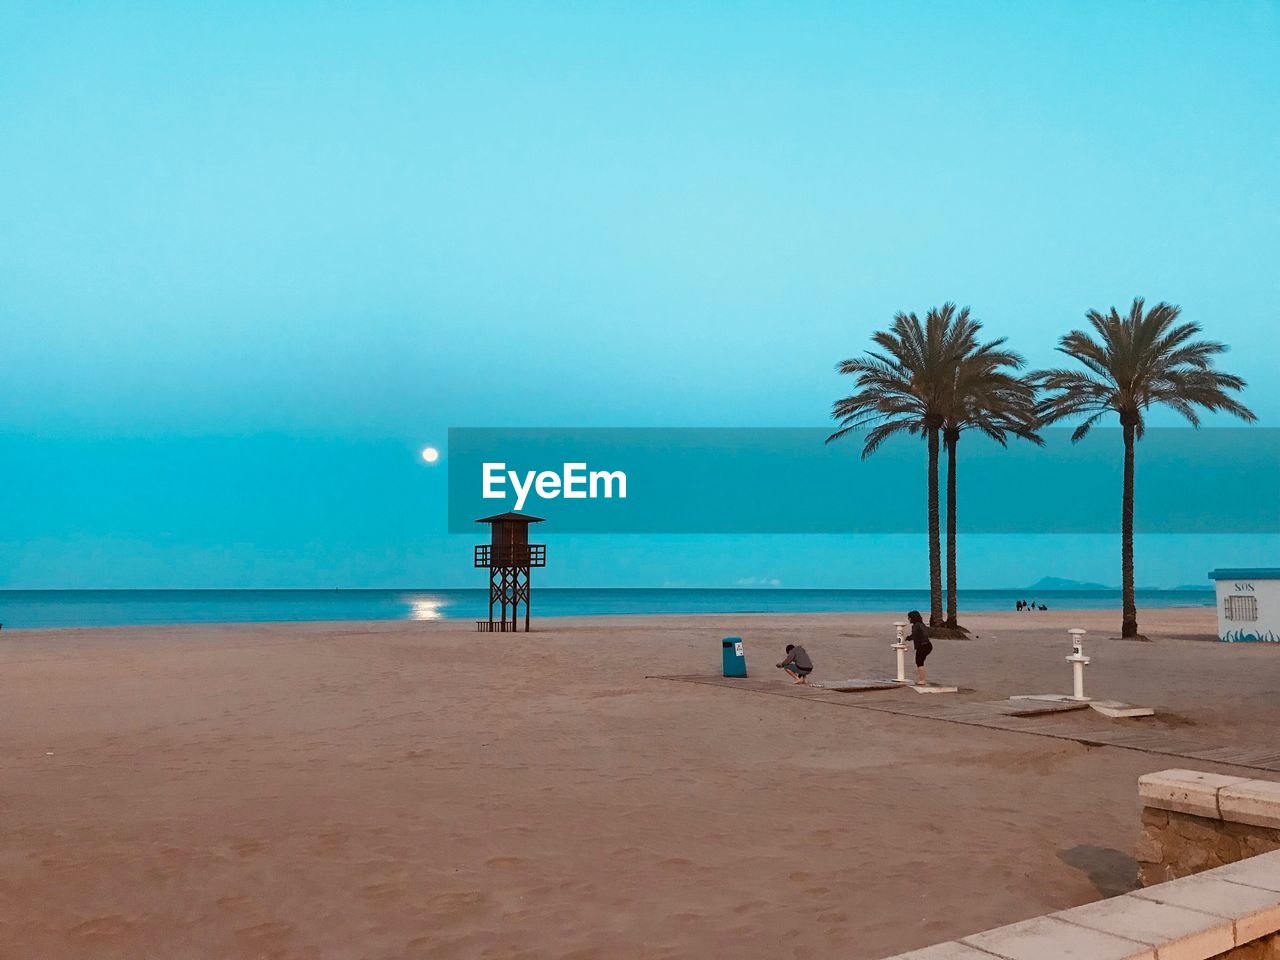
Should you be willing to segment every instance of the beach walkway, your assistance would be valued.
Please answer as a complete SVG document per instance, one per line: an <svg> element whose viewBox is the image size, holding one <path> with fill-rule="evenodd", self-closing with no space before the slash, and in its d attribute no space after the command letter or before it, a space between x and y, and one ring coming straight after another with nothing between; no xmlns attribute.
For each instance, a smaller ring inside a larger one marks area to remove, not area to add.
<svg viewBox="0 0 1280 960"><path fill-rule="evenodd" d="M729 678L711 675L653 676L649 679L701 684L748 693L792 698L838 706L1074 741L1089 746L1109 746L1182 759L1220 763L1258 770L1280 772L1280 750L1275 742L1259 746L1216 743L1175 730L1155 728L1141 719L1108 719L1088 710L1046 709L1032 716L1028 704L1013 705L1007 700L963 700L921 697L903 689L840 692L814 685L802 685L779 679Z"/></svg>

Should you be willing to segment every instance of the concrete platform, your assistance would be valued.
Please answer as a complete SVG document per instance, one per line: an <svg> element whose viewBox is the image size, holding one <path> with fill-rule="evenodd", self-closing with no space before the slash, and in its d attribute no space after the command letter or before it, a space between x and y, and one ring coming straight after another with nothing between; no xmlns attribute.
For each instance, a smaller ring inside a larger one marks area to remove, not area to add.
<svg viewBox="0 0 1280 960"><path fill-rule="evenodd" d="M1078 700L1071 695L1059 694L1036 694L1034 695L1019 695L1009 698L1013 701L1082 706L1087 705L1103 715L1113 718L1130 718L1154 716L1154 709L1147 707L1142 707L1114 700L1096 700L1089 698Z"/></svg>
<svg viewBox="0 0 1280 960"><path fill-rule="evenodd" d="M812 681L809 685L826 691L843 692L858 692L891 689L899 688L904 685L892 679L853 678L852 679L829 681Z"/></svg>
<svg viewBox="0 0 1280 960"><path fill-rule="evenodd" d="M1107 717L1116 718L1132 718L1154 716L1155 712L1153 708L1137 706L1117 701L1090 700L1088 704L1091 708Z"/></svg>
<svg viewBox="0 0 1280 960"><path fill-rule="evenodd" d="M919 694L938 694L957 693L959 687L933 683L927 683L922 685L918 684L908 684L909 688Z"/></svg>
<svg viewBox="0 0 1280 960"><path fill-rule="evenodd" d="M1088 709L1089 703L1082 701L1075 701L1069 698L1059 699L1050 699L1035 697L1012 697L999 704L1002 713L1013 716L1026 717L1060 713Z"/></svg>
<svg viewBox="0 0 1280 960"><path fill-rule="evenodd" d="M1071 695L1059 694L1047 694L1021 695L1011 696L1009 699L1019 701L1040 701L1052 703L1062 703L1085 704L1089 702L1091 698L1086 698L1078 700Z"/></svg>

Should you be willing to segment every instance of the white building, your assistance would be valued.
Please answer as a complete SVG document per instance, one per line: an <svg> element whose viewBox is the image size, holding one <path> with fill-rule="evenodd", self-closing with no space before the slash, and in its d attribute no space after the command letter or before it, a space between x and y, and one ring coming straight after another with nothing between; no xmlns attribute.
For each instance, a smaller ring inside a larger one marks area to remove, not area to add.
<svg viewBox="0 0 1280 960"><path fill-rule="evenodd" d="M1222 642L1280 642L1280 568L1224 568L1211 571L1208 577L1215 581L1218 615L1218 635Z"/></svg>

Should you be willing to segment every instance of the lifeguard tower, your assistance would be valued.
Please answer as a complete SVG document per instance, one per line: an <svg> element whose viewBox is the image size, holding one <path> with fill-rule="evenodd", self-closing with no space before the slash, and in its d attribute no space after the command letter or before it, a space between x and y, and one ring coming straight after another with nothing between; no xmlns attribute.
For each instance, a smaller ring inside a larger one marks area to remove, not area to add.
<svg viewBox="0 0 1280 960"><path fill-rule="evenodd" d="M529 632L530 616L530 570L535 567L545 567L545 544L529 544L528 539L529 525L544 520L525 514L509 512L476 520L491 525L490 543L474 546L474 567L490 569L489 604L488 620L476 621L477 632L516 632L520 604L524 604L524 631ZM495 605L499 608L500 618L494 619Z"/></svg>
<svg viewBox="0 0 1280 960"><path fill-rule="evenodd" d="M1209 578L1215 581L1218 615L1218 635L1222 642L1280 642L1280 567L1268 568L1220 568L1209 573Z"/></svg>

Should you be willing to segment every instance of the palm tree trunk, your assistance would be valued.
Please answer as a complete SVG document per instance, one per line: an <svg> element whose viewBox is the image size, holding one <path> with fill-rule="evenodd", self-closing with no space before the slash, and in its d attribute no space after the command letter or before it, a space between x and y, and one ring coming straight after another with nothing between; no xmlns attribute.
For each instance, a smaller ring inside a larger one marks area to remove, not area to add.
<svg viewBox="0 0 1280 960"><path fill-rule="evenodd" d="M947 477L946 567L946 579L947 609L945 625L950 628L957 628L957 573L956 568L957 538L956 503L957 499L956 470L957 455L956 446L959 436L959 431L948 431L945 436L948 460Z"/></svg>
<svg viewBox="0 0 1280 960"><path fill-rule="evenodd" d="M1122 602L1123 608L1122 637L1127 638L1138 636L1138 630L1134 580L1133 545L1135 430L1134 424L1125 423L1123 427L1124 447L1122 510Z"/></svg>
<svg viewBox="0 0 1280 960"><path fill-rule="evenodd" d="M938 626L942 624L941 556L939 518L938 476L939 456L939 431L937 427L928 427L928 525L930 581L930 626Z"/></svg>

